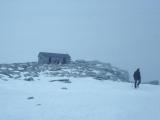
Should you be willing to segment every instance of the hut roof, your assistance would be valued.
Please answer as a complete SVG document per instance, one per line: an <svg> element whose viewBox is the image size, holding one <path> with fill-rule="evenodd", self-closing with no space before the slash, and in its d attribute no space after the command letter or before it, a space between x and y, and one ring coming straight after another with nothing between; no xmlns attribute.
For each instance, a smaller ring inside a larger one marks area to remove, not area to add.
<svg viewBox="0 0 160 120"><path fill-rule="evenodd" d="M69 57L70 59L70 55L69 54L65 54L53 53L44 52L40 52L38 56L53 57Z"/></svg>

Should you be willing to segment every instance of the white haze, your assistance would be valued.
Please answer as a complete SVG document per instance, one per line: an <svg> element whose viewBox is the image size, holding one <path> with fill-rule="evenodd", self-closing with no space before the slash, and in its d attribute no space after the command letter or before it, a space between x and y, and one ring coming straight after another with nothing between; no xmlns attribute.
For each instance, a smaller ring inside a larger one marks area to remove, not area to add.
<svg viewBox="0 0 160 120"><path fill-rule="evenodd" d="M111 0L39 0L7 0L3 1L1 0L0 4L0 57L1 55L0 63L24 62L37 61L37 55L40 51L64 53L69 53L73 59L99 60L105 62L109 62L115 66L128 70L132 76L133 71L137 68L141 68L142 74L142 80L151 80L160 79L159 75L160 61L159 53L160 49L160 1L158 0Z"/></svg>

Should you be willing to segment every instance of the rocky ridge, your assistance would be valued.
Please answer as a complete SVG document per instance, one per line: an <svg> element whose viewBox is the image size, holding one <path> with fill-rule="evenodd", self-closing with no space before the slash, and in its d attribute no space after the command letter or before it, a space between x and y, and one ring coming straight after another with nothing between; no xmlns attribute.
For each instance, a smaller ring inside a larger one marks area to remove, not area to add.
<svg viewBox="0 0 160 120"><path fill-rule="evenodd" d="M48 76L55 78L53 77L91 77L98 80L109 80L118 81L129 82L129 74L127 71L114 67L110 64L108 63L104 63L97 61L91 61L79 60L75 60L77 61L73 61L69 64L57 64L59 65L52 64L48 64L40 65L36 62L21 63L5 64L0 64L0 78L1 80L16 79L29 81L33 81L36 79L34 78L39 78L41 74Z"/></svg>

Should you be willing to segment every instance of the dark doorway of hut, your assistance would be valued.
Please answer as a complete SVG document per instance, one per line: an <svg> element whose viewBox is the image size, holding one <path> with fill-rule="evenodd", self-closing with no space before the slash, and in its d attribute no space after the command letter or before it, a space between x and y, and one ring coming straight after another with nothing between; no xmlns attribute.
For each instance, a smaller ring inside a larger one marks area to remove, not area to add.
<svg viewBox="0 0 160 120"><path fill-rule="evenodd" d="M66 64L66 59L64 58L62 63L65 64Z"/></svg>
<svg viewBox="0 0 160 120"><path fill-rule="evenodd" d="M51 64L51 57L49 57L49 64Z"/></svg>

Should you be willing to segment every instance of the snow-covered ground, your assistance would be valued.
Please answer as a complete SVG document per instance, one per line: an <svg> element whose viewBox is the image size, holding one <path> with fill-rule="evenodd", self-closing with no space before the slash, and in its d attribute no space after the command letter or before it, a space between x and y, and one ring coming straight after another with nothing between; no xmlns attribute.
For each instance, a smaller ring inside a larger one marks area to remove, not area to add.
<svg viewBox="0 0 160 120"><path fill-rule="evenodd" d="M134 89L132 84L123 82L103 81L96 80L92 78L69 78L72 83L65 83L57 81L53 82L49 82L49 79L43 77L39 80L32 81L16 80L12 80L4 81L0 80L0 120L160 120L160 86L149 85L145 84L141 85L139 89ZM58 78L52 78L55 79L60 79Z"/></svg>

